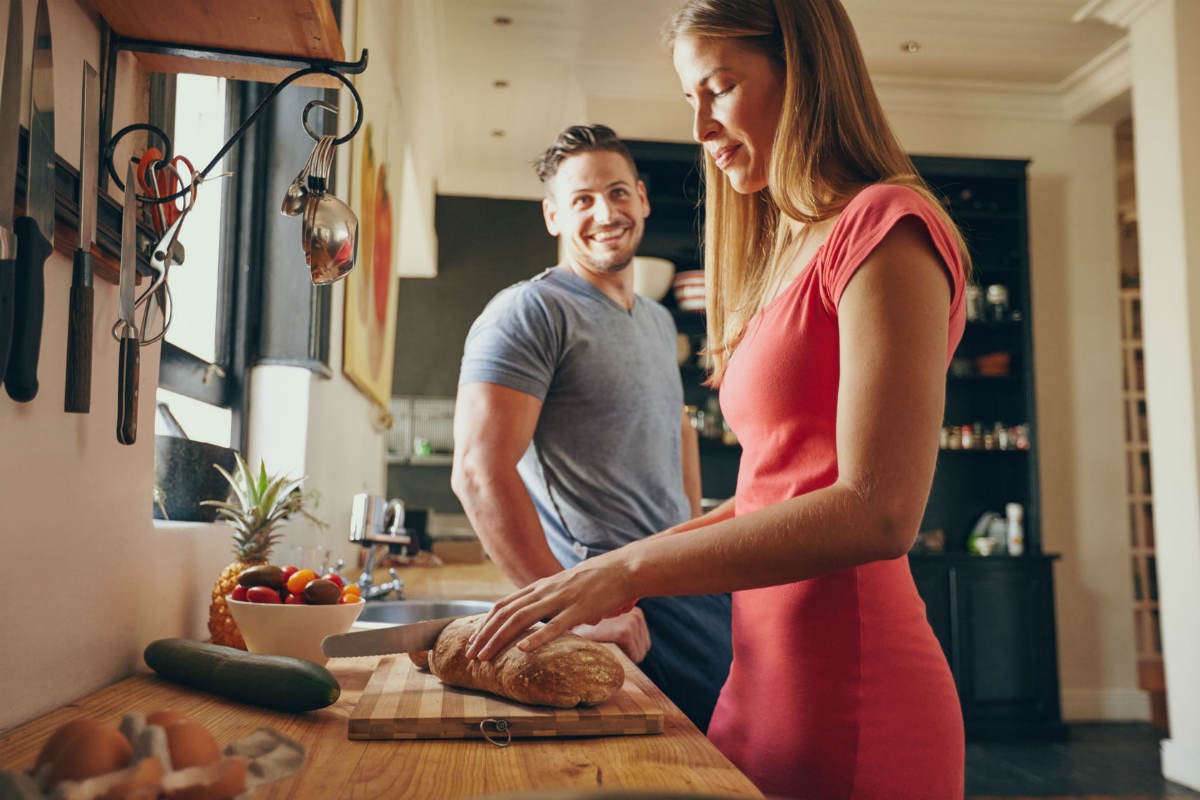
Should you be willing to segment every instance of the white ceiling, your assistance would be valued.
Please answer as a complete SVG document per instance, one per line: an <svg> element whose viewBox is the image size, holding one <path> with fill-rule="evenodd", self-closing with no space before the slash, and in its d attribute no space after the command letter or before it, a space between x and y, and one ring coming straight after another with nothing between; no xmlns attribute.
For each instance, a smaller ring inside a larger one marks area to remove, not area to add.
<svg viewBox="0 0 1200 800"><path fill-rule="evenodd" d="M501 185L518 175L536 190L529 163L564 126L579 122L607 122L628 138L688 140L691 121L667 53L659 42L659 29L679 5L679 0L440 0L432 5L434 76L442 118L440 191L477 193L491 174ZM988 86L1043 95L1061 91L1122 38L1122 31L1097 20L1071 21L1085 0L845 0L875 80L935 86ZM918 53L902 52L902 42L919 41ZM511 18L511 25L495 25L498 16ZM521 194L498 185L498 194ZM507 88L495 88L497 79L509 82Z"/></svg>

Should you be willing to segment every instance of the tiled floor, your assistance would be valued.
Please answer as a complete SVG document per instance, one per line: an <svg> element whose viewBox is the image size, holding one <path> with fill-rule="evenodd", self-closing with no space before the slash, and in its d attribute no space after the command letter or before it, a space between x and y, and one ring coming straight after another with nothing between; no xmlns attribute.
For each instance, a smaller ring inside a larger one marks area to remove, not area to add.
<svg viewBox="0 0 1200 800"><path fill-rule="evenodd" d="M1071 724L1068 740L1063 742L1016 744L968 744L966 760L966 796L972 800L999 798L1115 798L1145 800L1200 798L1200 793L1164 780L1160 772L1159 747L1160 733L1149 724L1129 723Z"/></svg>

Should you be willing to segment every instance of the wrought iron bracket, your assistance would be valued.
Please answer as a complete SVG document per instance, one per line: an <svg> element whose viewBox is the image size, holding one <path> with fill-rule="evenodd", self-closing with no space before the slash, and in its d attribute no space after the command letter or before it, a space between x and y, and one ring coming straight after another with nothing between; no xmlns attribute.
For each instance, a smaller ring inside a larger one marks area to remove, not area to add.
<svg viewBox="0 0 1200 800"><path fill-rule="evenodd" d="M276 84L206 165L196 175L195 180L172 194L156 197L138 194L137 199L144 203L167 203L187 195L198 181L202 181L240 139L284 88L297 80L310 75L321 74L335 78L348 90L354 102L356 114L354 124L345 135L334 140L334 144L344 144L356 135L363 121L363 102L354 85L346 76L363 73L368 65L368 51L363 49L357 61L347 62L276 55L228 49L180 45L122 37L106 27L104 39L104 66L101 128L104 137L101 155L107 174L123 192L126 188L112 159L119 143L126 135L138 131L146 131L155 135L161 142L164 163L173 157L171 140L163 130L149 123L132 124L111 135L117 54L121 51L149 53L215 61L252 64L260 66L291 68L297 70ZM308 124L306 107L303 128L314 141L319 138ZM320 107L336 113L336 108L320 101Z"/></svg>

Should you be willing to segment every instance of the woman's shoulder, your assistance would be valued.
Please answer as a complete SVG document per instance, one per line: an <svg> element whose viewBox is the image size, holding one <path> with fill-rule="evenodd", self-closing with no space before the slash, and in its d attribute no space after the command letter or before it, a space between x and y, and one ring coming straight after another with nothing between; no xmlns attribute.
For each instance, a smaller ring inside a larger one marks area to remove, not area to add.
<svg viewBox="0 0 1200 800"><path fill-rule="evenodd" d="M864 187L848 202L843 210L842 215L860 216L883 215L896 212L926 214L934 211L930 198L911 186L898 183L876 183Z"/></svg>

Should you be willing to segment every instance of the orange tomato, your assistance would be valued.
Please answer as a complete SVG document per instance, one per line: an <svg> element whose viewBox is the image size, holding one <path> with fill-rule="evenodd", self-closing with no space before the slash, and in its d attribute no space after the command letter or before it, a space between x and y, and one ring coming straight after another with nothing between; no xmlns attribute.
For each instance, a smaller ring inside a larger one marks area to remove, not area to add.
<svg viewBox="0 0 1200 800"><path fill-rule="evenodd" d="M302 569L290 576L287 581L287 587L288 591L294 594L302 593L308 582L316 578L316 573L310 569Z"/></svg>

